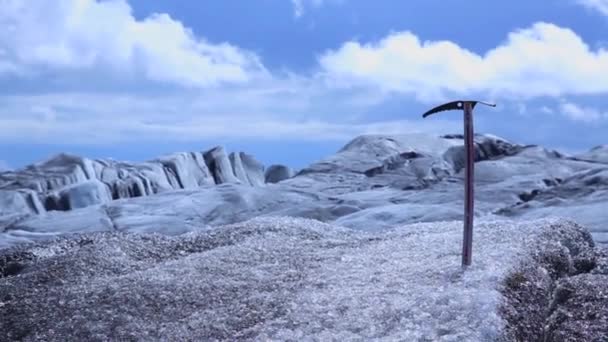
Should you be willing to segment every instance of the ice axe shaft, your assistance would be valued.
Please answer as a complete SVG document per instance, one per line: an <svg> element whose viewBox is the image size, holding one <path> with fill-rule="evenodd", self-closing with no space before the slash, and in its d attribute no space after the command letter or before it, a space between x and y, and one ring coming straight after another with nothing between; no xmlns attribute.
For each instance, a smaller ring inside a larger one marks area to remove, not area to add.
<svg viewBox="0 0 608 342"><path fill-rule="evenodd" d="M462 254L462 267L470 266L472 262L473 222L474 218L474 165L475 151L473 121L473 110L475 105L479 103L494 107L497 105L479 101L455 101L447 103L434 108L423 114L424 119L428 116L442 111L455 110L463 110L465 162L465 181L464 224Z"/></svg>
<svg viewBox="0 0 608 342"><path fill-rule="evenodd" d="M475 156L474 141L473 118L473 108L470 102L464 102L464 129L465 151L465 192L464 215L464 227L462 253L462 265L467 266L471 265L472 259L473 221L474 215L474 160Z"/></svg>

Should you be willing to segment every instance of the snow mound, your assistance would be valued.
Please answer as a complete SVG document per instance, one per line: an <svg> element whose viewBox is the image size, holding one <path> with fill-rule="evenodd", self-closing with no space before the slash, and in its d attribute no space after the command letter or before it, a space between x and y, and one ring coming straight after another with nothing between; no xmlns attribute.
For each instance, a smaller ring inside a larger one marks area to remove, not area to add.
<svg viewBox="0 0 608 342"><path fill-rule="evenodd" d="M475 230L474 265L463 273L460 266L461 222L443 222L401 226L380 234L355 231L306 219L267 217L173 237L156 234L130 234L115 232L87 234L31 245L24 245L0 251L0 315L3 319L0 340L204 340L243 339L297 341L305 339L322 340L485 341L512 339L524 330L509 319L519 307L505 282L525 266L543 269L547 275L559 277L561 264L545 262L541 251L557 246L567 251L566 260L592 246L590 235L572 222L555 219L526 222L498 221L478 223Z"/></svg>
<svg viewBox="0 0 608 342"><path fill-rule="evenodd" d="M580 159L585 160L595 161L601 163L608 163L608 145L600 145L593 148L589 151L585 153L577 155L576 157Z"/></svg>

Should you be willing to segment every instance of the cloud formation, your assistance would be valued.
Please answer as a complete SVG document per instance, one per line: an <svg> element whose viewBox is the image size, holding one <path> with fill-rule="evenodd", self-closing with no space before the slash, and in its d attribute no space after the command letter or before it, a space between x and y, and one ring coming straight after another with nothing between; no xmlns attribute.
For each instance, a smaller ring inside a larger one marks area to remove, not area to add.
<svg viewBox="0 0 608 342"><path fill-rule="evenodd" d="M302 2L302 0L291 0L294 10L294 17L297 18L301 17L303 15L304 11L304 6Z"/></svg>
<svg viewBox="0 0 608 342"><path fill-rule="evenodd" d="M1 0L0 19L0 70L0 76L9 74L32 78L46 70L111 72L115 77L128 78L137 78L186 86L204 87L224 83L243 83L266 71L255 54L226 43L215 44L198 37L180 22L171 18L168 14L154 14L142 20L138 20L132 15L130 5L124 0L112 0L100 2L92 0L23 1L19 0Z"/></svg>
<svg viewBox="0 0 608 342"><path fill-rule="evenodd" d="M291 0L291 4L293 5L293 14L296 19L302 17L308 8L318 8L325 4L330 3L339 3L345 0Z"/></svg>
<svg viewBox="0 0 608 342"><path fill-rule="evenodd" d="M288 71L282 73L267 71L256 54L229 43L211 43L167 14L155 14L143 19L135 19L126 0L72 0L42 1L0 0L0 82L11 78L39 86L44 91L0 94L0 142L10 141L48 143L64 137L66 143L86 144L113 143L162 138L173 141L224 138L243 139L346 140L363 133L432 132L437 134L462 130L458 116L446 117L454 121L398 120L402 104L405 112L415 103L411 95L424 99L453 94L471 96L482 94L495 99L514 98L513 103L523 103L527 97L552 96L554 101L572 94L600 94L608 91L608 51L593 49L571 30L543 22L511 33L505 41L481 55L449 41L423 42L412 32L393 33L379 41L365 44L353 41L320 55L317 73ZM593 122L604 115L598 110L569 103L553 102L552 110L571 120ZM342 0L292 0L297 16L305 9ZM56 76L72 75L77 87L61 88L49 82ZM134 85L126 91L113 83L125 81ZM398 104L382 107L397 92ZM95 82L110 82L102 93ZM168 90L161 87L166 83L175 86Z"/></svg>
<svg viewBox="0 0 608 342"><path fill-rule="evenodd" d="M577 0L578 3L590 9L595 10L602 14L603 15L608 16L608 0Z"/></svg>
<svg viewBox="0 0 608 342"><path fill-rule="evenodd" d="M222 91L206 95L187 93L152 97L133 95L95 94L74 93L70 94L11 96L0 97L0 142L48 143L56 141L59 136L62 143L88 145L139 142L159 142L160 138L170 141L186 141L232 139L258 139L278 141L338 141L348 140L360 134L373 133L425 132L430 133L448 133L461 129L460 120L386 120L367 122L350 119L345 115L335 118L335 113L348 113L359 104L340 103L332 104L330 99L317 99L328 112L310 108L310 98L318 96L312 93L289 97L290 89L254 92L248 89L233 93L235 101L226 101ZM10 115L18 111L20 116Z"/></svg>
<svg viewBox="0 0 608 342"><path fill-rule="evenodd" d="M389 91L413 94L421 98L436 97L446 93L463 94L483 93L493 97L505 97L528 98L542 96L558 96L576 94L598 94L608 92L608 51L601 48L593 50L572 30L541 21L528 28L510 33L506 41L482 55L477 54L449 41L422 41L412 32L394 33L379 41L365 44L353 41L343 44L339 49L327 52L318 59L324 74L332 84L344 86L364 84Z"/></svg>
<svg viewBox="0 0 608 342"><path fill-rule="evenodd" d="M591 107L583 106L570 102L562 102L559 108L560 113L561 113L570 119L576 121L580 121L589 123L604 119L608 119L608 112L603 112L595 108Z"/></svg>

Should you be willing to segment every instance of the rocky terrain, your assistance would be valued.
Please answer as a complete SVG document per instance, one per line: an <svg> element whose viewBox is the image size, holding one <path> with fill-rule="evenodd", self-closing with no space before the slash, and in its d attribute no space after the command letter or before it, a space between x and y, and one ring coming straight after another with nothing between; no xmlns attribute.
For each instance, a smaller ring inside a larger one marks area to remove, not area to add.
<svg viewBox="0 0 608 342"><path fill-rule="evenodd" d="M20 170L0 173L0 248L70 233L99 231L158 232L174 235L211 226L240 222L258 216L287 216L308 218L360 230L377 231L401 224L462 219L462 195L463 141L460 135L438 136L411 134L399 136L368 135L356 138L336 153L295 173L286 166L274 165L266 168L246 153L227 153L220 147L204 152L178 153L138 164L61 155ZM589 228L598 244L608 243L608 212L604 209L608 196L608 148L600 146L580 155L570 156L538 146L524 146L490 135L477 135L476 140L476 216L526 220L554 216L571 218Z"/></svg>
<svg viewBox="0 0 608 342"><path fill-rule="evenodd" d="M267 217L173 237L159 234L92 233L50 242L21 245L0 252L0 341L49 341L165 340L186 341L232 340L407 341L603 341L608 334L608 257L602 250L596 249L588 232L577 224L563 220L540 220L516 223L512 221L481 221L477 223L473 266L462 272L459 255L462 226L460 222L429 223L400 226L380 233L354 231L308 219Z"/></svg>

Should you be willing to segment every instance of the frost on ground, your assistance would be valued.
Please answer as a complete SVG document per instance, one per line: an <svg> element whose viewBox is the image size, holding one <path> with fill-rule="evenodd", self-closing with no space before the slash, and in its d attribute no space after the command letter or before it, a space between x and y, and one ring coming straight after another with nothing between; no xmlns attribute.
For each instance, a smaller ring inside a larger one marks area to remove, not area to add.
<svg viewBox="0 0 608 342"><path fill-rule="evenodd" d="M246 222L174 237L152 234L94 233L33 245L24 245L0 252L0 340L53 341L80 340L232 340L236 339L275 340L339 340L466 341L518 340L524 336L544 336L544 326L574 328L559 317L547 323L551 313L568 315L568 307L550 307L552 284L568 275L588 271L593 243L588 233L574 223L560 220L542 220L519 223L506 221L482 222L476 225L473 266L464 273L460 267L461 222L410 225L377 234L349 230L311 220L290 218L257 218ZM574 286L573 281L561 286Z"/></svg>

